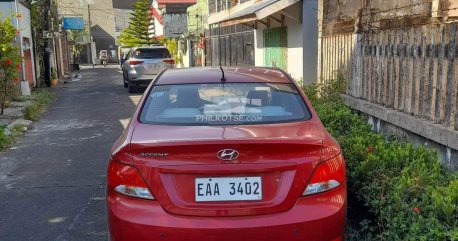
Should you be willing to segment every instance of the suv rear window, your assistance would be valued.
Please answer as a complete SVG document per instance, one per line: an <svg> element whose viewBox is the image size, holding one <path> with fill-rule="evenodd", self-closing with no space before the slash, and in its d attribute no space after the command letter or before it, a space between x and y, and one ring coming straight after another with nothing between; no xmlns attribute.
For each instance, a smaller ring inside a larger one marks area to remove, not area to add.
<svg viewBox="0 0 458 241"><path fill-rule="evenodd" d="M143 59L150 59L167 58L171 58L171 56L169 52L166 48L143 48L141 49L136 49L134 53L134 58Z"/></svg>
<svg viewBox="0 0 458 241"><path fill-rule="evenodd" d="M224 125L257 124L291 122L311 119L311 115L297 90L293 85L289 84L255 83L215 83L213 84L199 84L165 85L154 86L149 95L143 107L140 117L140 122L148 124L181 125Z"/></svg>

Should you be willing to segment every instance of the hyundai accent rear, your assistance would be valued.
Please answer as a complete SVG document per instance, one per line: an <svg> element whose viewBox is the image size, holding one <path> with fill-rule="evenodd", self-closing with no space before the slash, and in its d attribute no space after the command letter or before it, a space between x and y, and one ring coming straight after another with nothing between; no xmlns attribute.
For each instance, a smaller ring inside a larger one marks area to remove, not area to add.
<svg viewBox="0 0 458 241"><path fill-rule="evenodd" d="M113 147L107 173L107 213L111 241L132 240L210 241L259 240L268 241L343 240L346 211L345 163L339 146L324 128L306 97L294 81L279 69L247 67L227 68L210 68L199 68L166 70L157 77L146 90L128 127Z"/></svg>

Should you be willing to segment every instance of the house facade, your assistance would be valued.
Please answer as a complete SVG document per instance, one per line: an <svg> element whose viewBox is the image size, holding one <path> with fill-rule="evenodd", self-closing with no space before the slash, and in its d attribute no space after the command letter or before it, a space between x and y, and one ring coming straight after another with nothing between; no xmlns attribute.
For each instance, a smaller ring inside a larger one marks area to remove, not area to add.
<svg viewBox="0 0 458 241"><path fill-rule="evenodd" d="M208 21L210 25L208 49L207 54L207 64L214 65L221 63L225 65L237 65L244 64L269 67L278 67L286 71L295 79L302 82L312 82L316 80L316 74L317 64L315 59L318 40L317 21L317 1L307 0L253 0L249 1L245 0L236 1L208 0L209 17ZM231 61L237 59L239 54L243 55L240 61ZM227 57L230 61L221 61ZM233 52L238 50L242 53L234 53ZM304 72L304 68L311 71ZM221 36L215 39L215 35ZM220 61L213 61L215 58ZM231 43L228 47L227 42Z"/></svg>
<svg viewBox="0 0 458 241"><path fill-rule="evenodd" d="M13 13L18 13L11 20L13 25L19 30L19 34L17 38L17 43L21 48L21 55L24 59L21 65L21 68L19 76L21 80L27 80L30 86L36 86L36 76L34 60L35 59L34 52L34 44L32 36L32 31L30 10L28 6L24 4L19 1L9 0L0 0L0 13L2 17L6 17Z"/></svg>
<svg viewBox="0 0 458 241"><path fill-rule="evenodd" d="M178 38L182 37L188 33L188 21L187 8L195 4L196 4L197 0L153 0L151 11L153 15L155 29L153 34L158 38Z"/></svg>
<svg viewBox="0 0 458 241"><path fill-rule="evenodd" d="M115 33L115 16L113 8L113 0L87 0L83 1L65 0L59 0L57 5L59 17L72 16L82 17L86 25L86 29L89 35L85 36L81 42L84 47L80 55L79 63L86 64L90 64L95 62L98 56L98 53L102 50L107 50L112 58L116 58L117 50L116 52Z"/></svg>

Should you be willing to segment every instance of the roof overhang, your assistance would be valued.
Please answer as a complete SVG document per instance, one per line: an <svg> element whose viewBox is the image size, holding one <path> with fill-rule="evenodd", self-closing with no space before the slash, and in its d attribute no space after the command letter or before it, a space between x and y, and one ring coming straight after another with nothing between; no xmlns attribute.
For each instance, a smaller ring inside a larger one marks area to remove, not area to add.
<svg viewBox="0 0 458 241"><path fill-rule="evenodd" d="M263 19L283 10L284 9L302 0L267 0L265 1L258 2L247 7L230 14L229 15L219 19L212 19L212 21L209 21L209 24L219 23L223 26L228 26L237 24L241 24L252 21L258 21Z"/></svg>

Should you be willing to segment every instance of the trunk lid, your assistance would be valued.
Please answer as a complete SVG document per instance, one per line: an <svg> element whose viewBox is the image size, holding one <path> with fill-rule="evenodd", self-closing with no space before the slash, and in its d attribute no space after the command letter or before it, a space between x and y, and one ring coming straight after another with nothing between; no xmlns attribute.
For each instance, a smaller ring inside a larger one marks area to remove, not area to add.
<svg viewBox="0 0 458 241"><path fill-rule="evenodd" d="M265 129L265 125L243 126L227 126L223 127L207 126L160 126L140 124L136 127L131 140L131 152L134 163L144 177L156 199L166 211L174 214L200 216L235 216L273 213L283 211L292 207L305 188L306 183L316 165L320 160L321 147L324 134L320 125L313 122L299 122L284 124L274 124ZM196 201L197 185L197 179L219 180L224 179L257 178L262 181L260 189L262 198L258 200L230 201L208 201L202 202ZM227 149L235 150L240 154L235 160L222 160L217 157L219 151Z"/></svg>
<svg viewBox="0 0 458 241"><path fill-rule="evenodd" d="M172 68L174 64L169 64L164 62L164 60L168 60L170 59L165 59L159 58L161 59L138 59L138 61L144 61L140 64L134 65L133 67L139 76L140 75L158 75L163 69L168 68Z"/></svg>

